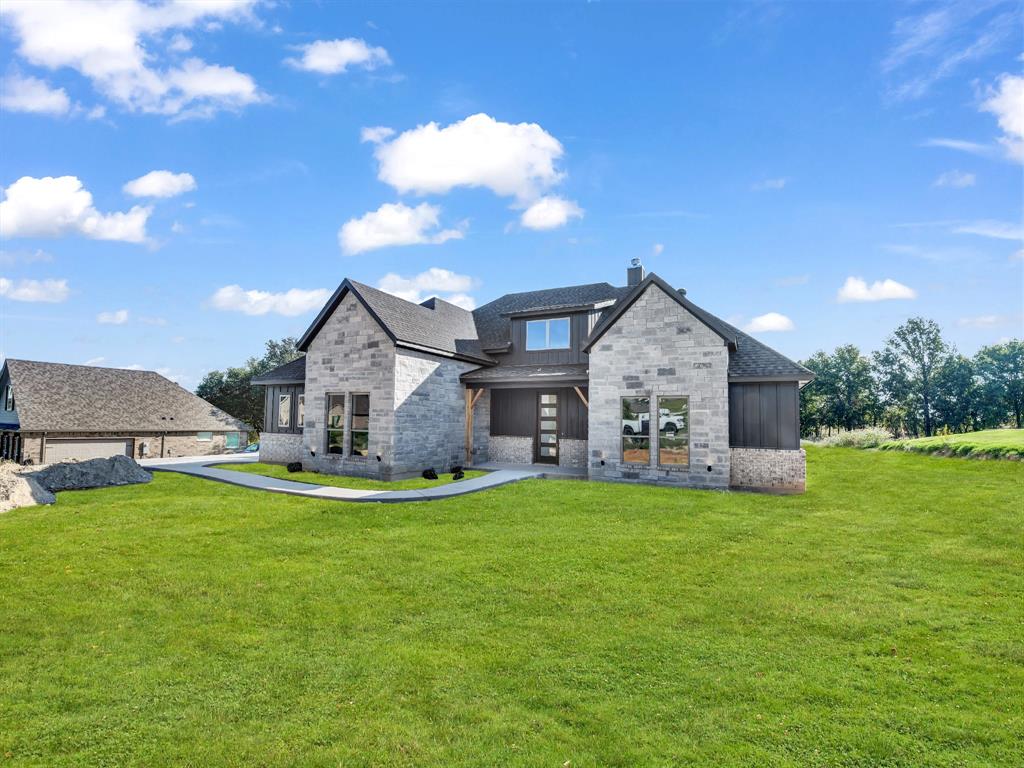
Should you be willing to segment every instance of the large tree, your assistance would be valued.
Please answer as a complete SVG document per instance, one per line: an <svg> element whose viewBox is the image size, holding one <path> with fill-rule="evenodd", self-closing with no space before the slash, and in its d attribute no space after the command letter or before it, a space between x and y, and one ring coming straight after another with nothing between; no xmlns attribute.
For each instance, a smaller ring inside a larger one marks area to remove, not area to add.
<svg viewBox="0 0 1024 768"><path fill-rule="evenodd" d="M888 405L906 408L907 429L917 434L915 414L919 414L925 436L931 436L934 430L933 412L936 390L935 373L949 355L949 348L942 338L939 326L934 321L916 316L898 327L888 339L885 349L874 354L874 365L882 392Z"/></svg>
<svg viewBox="0 0 1024 768"><path fill-rule="evenodd" d="M934 405L935 421L952 432L963 432L981 428L979 424L980 418L978 391L973 362L962 355L950 355L937 368L935 374L935 394Z"/></svg>
<svg viewBox="0 0 1024 768"><path fill-rule="evenodd" d="M877 421L879 411L870 361L853 344L838 347L831 355L821 351L801 363L815 373L815 380L801 390L801 421L807 424L806 434L820 434L821 427L836 428L852 430Z"/></svg>
<svg viewBox="0 0 1024 768"><path fill-rule="evenodd" d="M1000 423L1012 414L1014 425L1021 429L1024 416L1024 341L1012 340L1005 343L983 347L976 355L974 359L975 368L981 380L985 399L1002 415Z"/></svg>
<svg viewBox="0 0 1024 768"><path fill-rule="evenodd" d="M301 356L296 347L297 339L290 337L279 340L267 340L263 357L250 357L243 366L210 371L197 386L196 394L230 414L250 425L256 434L263 430L264 398L262 387L251 385L251 378L264 374Z"/></svg>

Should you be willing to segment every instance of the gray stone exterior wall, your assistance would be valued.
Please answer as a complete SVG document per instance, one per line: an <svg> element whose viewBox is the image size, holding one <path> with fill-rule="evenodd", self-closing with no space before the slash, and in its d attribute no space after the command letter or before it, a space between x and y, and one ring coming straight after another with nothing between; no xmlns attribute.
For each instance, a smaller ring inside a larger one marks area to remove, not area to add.
<svg viewBox="0 0 1024 768"><path fill-rule="evenodd" d="M502 436L493 435L489 436L489 460L496 463L529 464L533 462L533 438L526 437Z"/></svg>
<svg viewBox="0 0 1024 768"><path fill-rule="evenodd" d="M305 419L303 434L303 468L327 473L391 479L394 459L395 414L394 407L396 350L390 339L353 294L349 293L310 343L306 356ZM328 394L345 394L345 450L347 455L350 444L351 393L369 393L369 457L326 454L326 410Z"/></svg>
<svg viewBox="0 0 1024 768"><path fill-rule="evenodd" d="M725 341L656 286L650 286L597 343L590 353L589 420L590 478L633 481L706 488L728 488L730 480L730 457L728 423L728 351ZM621 401L622 396L651 396L652 420L656 419L656 396L685 396L689 398L690 429L690 462L688 467L660 467L657 462L657 434L651 435L651 459L646 465L626 464L621 459Z"/></svg>
<svg viewBox="0 0 1024 768"><path fill-rule="evenodd" d="M731 486L739 488L770 490L784 492L801 492L805 491L806 473L806 453L802 450L785 450L750 448L732 448L730 466Z"/></svg>
<svg viewBox="0 0 1024 768"><path fill-rule="evenodd" d="M394 475L418 474L430 466L442 473L454 465L464 465L466 461L466 414L465 389L458 379L462 374L479 367L472 364L399 348L395 357L394 412L395 424L395 440L392 471ZM475 413L482 407L478 401Z"/></svg>
<svg viewBox="0 0 1024 768"><path fill-rule="evenodd" d="M588 467L588 441L576 439L559 439L558 445L559 459L559 466L565 467L584 468Z"/></svg>
<svg viewBox="0 0 1024 768"><path fill-rule="evenodd" d="M261 434L259 456L261 462L283 464L294 462L301 462L308 457L303 445L303 438L302 434L272 433L265 432Z"/></svg>

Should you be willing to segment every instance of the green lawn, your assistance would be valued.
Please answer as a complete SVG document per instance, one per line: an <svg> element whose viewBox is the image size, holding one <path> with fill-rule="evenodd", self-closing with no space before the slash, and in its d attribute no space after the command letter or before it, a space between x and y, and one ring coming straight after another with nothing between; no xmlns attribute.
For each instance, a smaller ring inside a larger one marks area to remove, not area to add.
<svg viewBox="0 0 1024 768"><path fill-rule="evenodd" d="M532 480L445 501L403 505L349 504L271 494L162 472L148 485L60 494L56 508L26 508L0 516L0 765L389 766L1018 766L1024 749L1024 465L1017 462L936 461L924 455L810 448L808 492L801 497L686 491L572 481Z"/></svg>
<svg viewBox="0 0 1024 768"><path fill-rule="evenodd" d="M282 465L255 462L253 463L230 463L211 465L220 469L251 473L275 478L308 483L341 487L357 490L411 490L435 487L453 482L451 474L439 474L438 480L427 480L421 477L416 477L402 480L386 481L303 471L291 473ZM482 476L486 472L475 470L466 470L464 480Z"/></svg>
<svg viewBox="0 0 1024 768"><path fill-rule="evenodd" d="M905 450L923 453L937 453L948 455L976 458L999 458L1024 459L1024 429L995 429L975 432L887 442L879 446L881 450Z"/></svg>

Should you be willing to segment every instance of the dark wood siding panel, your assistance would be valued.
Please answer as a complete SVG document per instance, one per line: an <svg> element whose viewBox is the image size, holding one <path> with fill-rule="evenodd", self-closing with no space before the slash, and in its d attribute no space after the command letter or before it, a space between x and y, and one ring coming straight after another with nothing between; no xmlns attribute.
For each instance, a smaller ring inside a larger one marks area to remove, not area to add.
<svg viewBox="0 0 1024 768"><path fill-rule="evenodd" d="M533 318L512 318L511 323L511 350L499 358L502 364L509 365L536 364L540 365L553 364L579 363L587 361L588 355L581 350L592 328L589 312L580 312L568 314L555 314ZM533 351L526 351L526 324L528 320L553 318L570 317L570 349Z"/></svg>
<svg viewBox="0 0 1024 768"><path fill-rule="evenodd" d="M799 394L796 382L762 382L755 383L729 384L729 401L730 445L734 447L785 449L799 449Z"/></svg>
<svg viewBox="0 0 1024 768"><path fill-rule="evenodd" d="M559 399L559 438L588 440L588 410L573 388L566 388L558 391ZM581 387L582 392L587 396L587 387Z"/></svg>
<svg viewBox="0 0 1024 768"><path fill-rule="evenodd" d="M298 396L304 392L304 385L273 385L265 387L265 412L264 431L274 433L297 434L302 431L301 425L297 424L298 412ZM291 395L290 427L286 429L278 427L279 403L280 395Z"/></svg>
<svg viewBox="0 0 1024 768"><path fill-rule="evenodd" d="M491 389L491 411L490 434L505 436L532 437L536 428L537 414L537 390L527 389Z"/></svg>

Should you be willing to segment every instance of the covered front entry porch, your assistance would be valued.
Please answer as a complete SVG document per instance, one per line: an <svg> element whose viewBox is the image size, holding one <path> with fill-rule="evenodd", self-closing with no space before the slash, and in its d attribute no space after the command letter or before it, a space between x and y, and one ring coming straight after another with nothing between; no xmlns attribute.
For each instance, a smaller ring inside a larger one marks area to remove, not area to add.
<svg viewBox="0 0 1024 768"><path fill-rule="evenodd" d="M588 434L587 370L584 366L556 366L508 367L475 371L461 377L466 388L466 464L488 464L507 466L536 465L558 469L586 471ZM476 419L487 419L486 433L476 425ZM486 392L485 408L477 407ZM485 450L473 442L486 440Z"/></svg>

